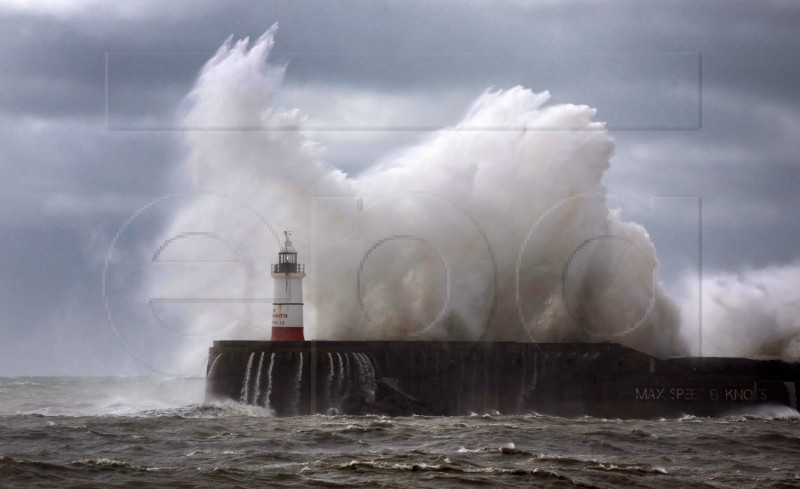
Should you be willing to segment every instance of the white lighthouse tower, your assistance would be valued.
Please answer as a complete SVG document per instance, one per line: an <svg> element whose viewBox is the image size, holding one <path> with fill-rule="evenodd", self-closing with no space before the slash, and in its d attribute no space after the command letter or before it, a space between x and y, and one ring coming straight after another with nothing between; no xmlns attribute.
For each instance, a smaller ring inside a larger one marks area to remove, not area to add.
<svg viewBox="0 0 800 489"><path fill-rule="evenodd" d="M277 264L273 264L271 276L274 280L274 284L271 341L304 341L303 324L303 313L302 280L305 276L303 264L299 264L297 260L297 253L290 239L291 233L284 230L285 242L279 253L279 259Z"/></svg>

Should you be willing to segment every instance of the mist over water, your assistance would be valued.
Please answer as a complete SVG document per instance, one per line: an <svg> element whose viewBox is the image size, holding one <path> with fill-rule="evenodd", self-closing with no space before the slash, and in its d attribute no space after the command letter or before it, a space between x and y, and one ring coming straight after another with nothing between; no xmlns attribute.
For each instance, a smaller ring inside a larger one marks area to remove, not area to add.
<svg viewBox="0 0 800 489"><path fill-rule="evenodd" d="M307 269L304 292L307 339L441 339L535 341L615 341L660 357L688 355L692 336L681 329L680 307L663 292L657 278L658 259L647 231L608 207L602 177L609 167L615 144L601 122L593 121L596 110L583 105L548 105L549 92L536 93L524 87L492 88L479 95L453 126L420 135L415 145L391 152L358 175L349 175L325 162L325 149L302 130L306 121L301 110L272 106L290 67L268 62L276 25L254 42L227 40L205 65L186 101L182 122L187 152L185 168L194 192L222 197L216 201L200 198L176 211L161 241L189 232L218 236L238 257L236 270L223 260L177 274L153 272L144 288L150 296L172 296L190 289L203 297L260 298L175 310L171 313L191 331L175 368L195 368L212 339L268 339L272 291L269 267L279 248L281 231L288 229ZM771 334L786 330L778 319L775 326L745 349L721 344L717 352L761 353ZM777 355L796 355L796 346L771 350ZM712 311L713 321L725 315Z"/></svg>

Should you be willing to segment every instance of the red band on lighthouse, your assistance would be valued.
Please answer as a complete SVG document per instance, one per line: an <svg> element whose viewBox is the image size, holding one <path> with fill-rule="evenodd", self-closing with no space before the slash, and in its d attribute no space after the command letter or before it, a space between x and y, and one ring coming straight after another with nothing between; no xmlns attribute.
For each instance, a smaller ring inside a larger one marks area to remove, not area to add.
<svg viewBox="0 0 800 489"><path fill-rule="evenodd" d="M302 327L286 327L272 326L272 332L271 341L305 341Z"/></svg>

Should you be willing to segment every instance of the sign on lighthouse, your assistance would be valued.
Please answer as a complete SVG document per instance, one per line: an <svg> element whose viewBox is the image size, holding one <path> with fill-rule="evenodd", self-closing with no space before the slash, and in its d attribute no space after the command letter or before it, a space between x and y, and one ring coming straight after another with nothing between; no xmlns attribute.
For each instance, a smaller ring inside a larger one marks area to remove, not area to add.
<svg viewBox="0 0 800 489"><path fill-rule="evenodd" d="M277 264L273 264L271 276L274 283L271 341L304 341L303 324L303 313L302 280L305 276L303 264L299 264L297 260L297 252L290 239L291 233L284 230L285 242L279 253L279 259Z"/></svg>

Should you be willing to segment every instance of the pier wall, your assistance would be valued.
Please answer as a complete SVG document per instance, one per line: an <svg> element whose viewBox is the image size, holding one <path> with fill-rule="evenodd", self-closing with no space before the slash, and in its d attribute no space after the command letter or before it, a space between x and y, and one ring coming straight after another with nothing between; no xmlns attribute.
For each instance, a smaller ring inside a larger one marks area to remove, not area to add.
<svg viewBox="0 0 800 489"><path fill-rule="evenodd" d="M512 413L535 412L567 416L591 416L629 418L669 417L687 414L710 416L763 404L780 404L796 408L800 366L777 361L771 363L736 359L687 359L661 360L623 346L609 343L547 344L502 342L336 341L278 342L262 341L215 341L209 353L206 400L229 399L270 408L278 415L301 415L318 413L458 415L491 412Z"/></svg>

